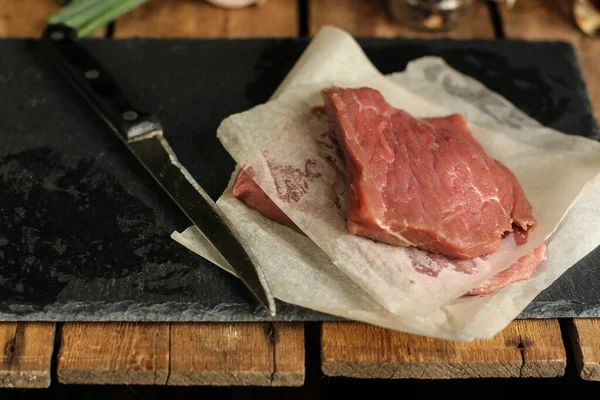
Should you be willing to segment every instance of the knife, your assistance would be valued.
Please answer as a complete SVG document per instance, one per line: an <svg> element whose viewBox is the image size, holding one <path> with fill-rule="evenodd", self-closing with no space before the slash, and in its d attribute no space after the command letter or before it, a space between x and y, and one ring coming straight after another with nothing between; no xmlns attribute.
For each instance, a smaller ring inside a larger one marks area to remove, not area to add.
<svg viewBox="0 0 600 400"><path fill-rule="evenodd" d="M40 41L42 52L66 79L83 97L94 110L120 138L138 160L175 202L191 221L229 263L242 281L271 315L275 315L275 303L262 270L251 250L237 239L238 235L232 224L203 189L180 163L163 135L162 126L156 117L133 107L122 93L117 83L101 65L77 41L76 30L62 24L47 25Z"/></svg>

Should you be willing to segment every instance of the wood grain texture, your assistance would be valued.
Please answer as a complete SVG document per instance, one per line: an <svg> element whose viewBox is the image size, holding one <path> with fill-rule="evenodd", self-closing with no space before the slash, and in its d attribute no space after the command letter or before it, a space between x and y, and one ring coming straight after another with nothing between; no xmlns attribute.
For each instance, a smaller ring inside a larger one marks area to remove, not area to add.
<svg viewBox="0 0 600 400"><path fill-rule="evenodd" d="M300 386L304 383L305 375L305 350L304 323L280 323L272 324L271 330L274 340L274 373L272 377L271 386Z"/></svg>
<svg viewBox="0 0 600 400"><path fill-rule="evenodd" d="M573 347L575 364L582 379L594 381L600 381L600 319L575 319L570 322L569 336Z"/></svg>
<svg viewBox="0 0 600 400"><path fill-rule="evenodd" d="M129 14L119 19L115 25L114 36L120 38L141 36L142 37L165 37L208 38L225 37L229 38L250 37L295 37L298 33L298 13L297 0L269 0L263 5L240 9L228 10L213 6L204 1L198 0L153 0L143 5Z"/></svg>
<svg viewBox="0 0 600 400"><path fill-rule="evenodd" d="M17 37L21 38L40 37L46 26L49 17L60 8L58 2L54 0L0 0L0 37ZM107 29L103 26L88 36L93 37L104 37Z"/></svg>
<svg viewBox="0 0 600 400"><path fill-rule="evenodd" d="M359 378L376 378L389 379L410 378L427 379L537 377L554 377L563 375L566 367L566 355L558 322L554 320L516 320L493 338L488 340L476 340L468 343L447 341L402 333L360 323L334 322L322 324L322 369L325 375Z"/></svg>
<svg viewBox="0 0 600 400"><path fill-rule="evenodd" d="M171 353L169 385L183 386L194 385L229 386L301 386L304 381L304 337L302 323L183 323L171 325Z"/></svg>
<svg viewBox="0 0 600 400"><path fill-rule="evenodd" d="M570 42L576 50L594 109L596 118L600 117L600 41L588 37L578 29L573 20L572 1L558 0L529 0L525 1L517 1L515 7L509 10L504 4L500 8L506 36L510 38L519 38L535 40L561 40Z"/></svg>
<svg viewBox="0 0 600 400"><path fill-rule="evenodd" d="M57 370L59 382L67 384L142 384L149 385L166 383L168 374L169 354L169 325L165 323L65 323L62 328L61 345L58 357Z"/></svg>
<svg viewBox="0 0 600 400"><path fill-rule="evenodd" d="M59 5L56 1L48 0L0 0L0 37L39 37L42 33L46 25L46 22L50 15L59 9Z"/></svg>
<svg viewBox="0 0 600 400"><path fill-rule="evenodd" d="M493 38L494 34L487 5L482 1L475 2L468 20L458 26L454 30L447 32L432 33L415 31L393 21L386 1L382 0L309 0L309 13L310 19L309 30L311 35L316 34L323 25L333 25L345 30L354 36L381 37L412 37L423 38L450 37L463 39L476 38Z"/></svg>
<svg viewBox="0 0 600 400"><path fill-rule="evenodd" d="M30 323L20 322L18 323L0 323L0 367L0 388L44 388L50 386L50 379L51 359L54 345L55 323Z"/></svg>

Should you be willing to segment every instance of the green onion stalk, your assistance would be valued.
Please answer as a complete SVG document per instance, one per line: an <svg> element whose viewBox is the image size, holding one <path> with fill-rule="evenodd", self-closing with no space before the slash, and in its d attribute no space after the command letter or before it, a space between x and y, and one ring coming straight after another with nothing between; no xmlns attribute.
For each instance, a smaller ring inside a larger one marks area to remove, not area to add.
<svg viewBox="0 0 600 400"><path fill-rule="evenodd" d="M68 4L52 15L47 22L50 24L57 24L62 23L76 30L78 37L83 37L89 35L97 29L108 24L142 4L148 0L70 0ZM58 0L64 3L68 2L64 0Z"/></svg>

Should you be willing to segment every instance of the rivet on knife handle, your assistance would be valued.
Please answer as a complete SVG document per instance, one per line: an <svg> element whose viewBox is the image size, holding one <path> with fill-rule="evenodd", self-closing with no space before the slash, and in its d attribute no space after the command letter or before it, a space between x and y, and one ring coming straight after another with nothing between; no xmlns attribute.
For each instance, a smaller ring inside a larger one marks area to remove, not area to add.
<svg viewBox="0 0 600 400"><path fill-rule="evenodd" d="M124 96L116 83L109 74L76 40L75 30L63 25L50 25L45 31L41 41L41 47L48 58L93 108L120 137L134 155L192 222L229 263L243 282L271 315L275 315L275 301L269 289L263 272L251 251L239 241L235 228L214 202L181 164L164 137L160 123L154 116L134 108Z"/></svg>
<svg viewBox="0 0 600 400"><path fill-rule="evenodd" d="M62 74L69 81L112 128L125 141L150 132L162 129L160 122L154 116L133 107L123 95L118 85L101 64L76 42L76 30L64 25L49 25L44 31L41 43L41 47L47 57Z"/></svg>

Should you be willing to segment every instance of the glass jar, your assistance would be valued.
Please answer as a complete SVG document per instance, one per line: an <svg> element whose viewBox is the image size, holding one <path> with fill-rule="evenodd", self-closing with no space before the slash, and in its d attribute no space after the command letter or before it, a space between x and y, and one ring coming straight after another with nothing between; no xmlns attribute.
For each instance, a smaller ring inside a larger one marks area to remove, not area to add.
<svg viewBox="0 0 600 400"><path fill-rule="evenodd" d="M473 0L389 0L388 4L392 16L395 21L414 29L425 31L447 31L456 27L469 13Z"/></svg>

